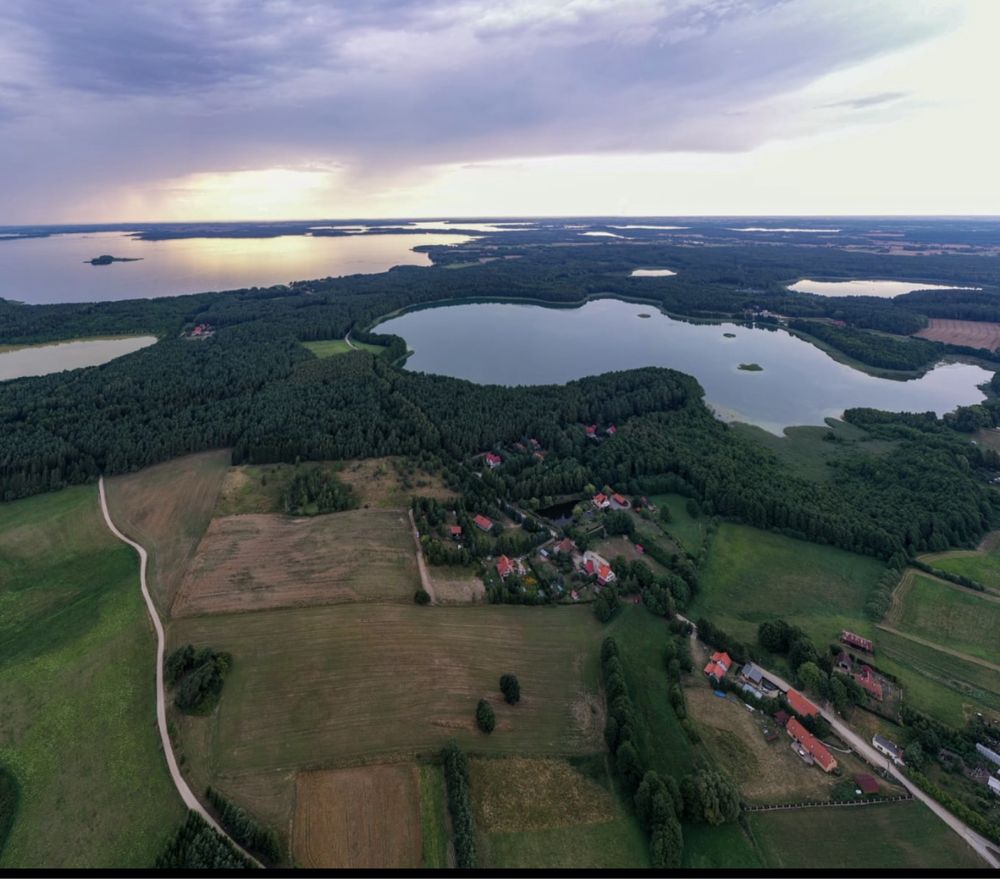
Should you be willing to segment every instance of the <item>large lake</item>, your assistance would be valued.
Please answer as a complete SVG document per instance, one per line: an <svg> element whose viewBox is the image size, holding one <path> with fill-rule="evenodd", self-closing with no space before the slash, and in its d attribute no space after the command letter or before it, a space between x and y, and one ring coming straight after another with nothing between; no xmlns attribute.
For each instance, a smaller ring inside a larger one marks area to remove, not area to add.
<svg viewBox="0 0 1000 879"><path fill-rule="evenodd" d="M910 281L873 280L821 281L804 279L789 286L790 290L831 297L854 296L870 296L884 298L890 298L917 290L977 290L982 288L952 286Z"/></svg>
<svg viewBox="0 0 1000 879"><path fill-rule="evenodd" d="M0 381L29 376L39 376L59 371L99 365L153 344L157 339L152 336L129 337L79 340L51 344L28 346L5 351L0 350Z"/></svg>
<svg viewBox="0 0 1000 879"><path fill-rule="evenodd" d="M876 378L835 361L818 348L782 330L773 331L732 324L694 324L671 319L651 307L604 298L574 309L503 303L463 304L412 311L380 323L377 331L402 336L414 353L407 362L407 369L454 376L477 382L509 385L559 383L604 372L650 366L670 367L694 376L705 389L707 400L722 418L752 423L777 434L792 425L821 425L827 417L839 417L847 407L872 407L892 411L934 411L940 414L984 399L977 386L989 380L992 373L969 364L941 364L918 380L900 381ZM760 372L739 370L740 363L762 365Z"/></svg>
<svg viewBox="0 0 1000 879"><path fill-rule="evenodd" d="M294 235L271 238L205 238L141 241L124 232L100 232L0 241L0 297L34 304L143 298L287 283L291 281L361 273L378 273L400 264L430 266L429 256L412 251L416 246L457 244L469 240L468 236L448 234L352 235L345 237ZM134 262L121 262L95 267L86 261L103 254L142 260Z"/></svg>

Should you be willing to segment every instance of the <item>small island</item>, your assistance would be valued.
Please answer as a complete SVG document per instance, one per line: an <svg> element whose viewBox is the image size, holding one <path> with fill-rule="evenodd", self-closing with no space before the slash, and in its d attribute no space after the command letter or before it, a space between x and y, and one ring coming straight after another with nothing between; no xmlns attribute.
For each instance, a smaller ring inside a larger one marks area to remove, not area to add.
<svg viewBox="0 0 1000 879"><path fill-rule="evenodd" d="M763 367L756 363L741 363L738 367L739 370L748 371L763 371Z"/></svg>
<svg viewBox="0 0 1000 879"><path fill-rule="evenodd" d="M647 319L651 317L652 316L648 313L639 313L637 316L640 318Z"/></svg>
<svg viewBox="0 0 1000 879"><path fill-rule="evenodd" d="M723 334L725 338L735 338L737 334L729 332L726 332Z"/></svg>
<svg viewBox="0 0 1000 879"><path fill-rule="evenodd" d="M123 258L105 254L85 261L92 265L99 266L108 265L114 262L122 262L139 261L143 258Z"/></svg>

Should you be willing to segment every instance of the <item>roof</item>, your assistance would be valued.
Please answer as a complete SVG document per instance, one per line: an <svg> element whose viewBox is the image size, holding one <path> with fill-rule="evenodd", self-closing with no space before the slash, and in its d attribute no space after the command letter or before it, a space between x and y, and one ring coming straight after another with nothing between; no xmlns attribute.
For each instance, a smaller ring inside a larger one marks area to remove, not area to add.
<svg viewBox="0 0 1000 879"><path fill-rule="evenodd" d="M857 786L864 794L874 794L879 792L879 785L875 778L869 774L858 774L853 777Z"/></svg>
<svg viewBox="0 0 1000 879"><path fill-rule="evenodd" d="M599 493L593 496L593 502L599 506L604 504L608 502L608 498L603 493Z"/></svg>
<svg viewBox="0 0 1000 879"><path fill-rule="evenodd" d="M837 766L837 761L823 744L814 736L795 718L790 718L786 726L786 730L810 755L821 768L828 772Z"/></svg>
<svg viewBox="0 0 1000 879"><path fill-rule="evenodd" d="M502 463L502 458L496 454L490 453L486 453L485 458L488 464L493 465Z"/></svg>
<svg viewBox="0 0 1000 879"><path fill-rule="evenodd" d="M488 530L492 528L493 523L490 519L482 515L477 515L473 518L474 524L484 530Z"/></svg>
<svg viewBox="0 0 1000 879"><path fill-rule="evenodd" d="M897 757L901 758L904 752L893 742L877 734L872 739L873 745L884 749Z"/></svg>
<svg viewBox="0 0 1000 879"><path fill-rule="evenodd" d="M743 667L741 672L742 676L755 683L760 683L763 678L763 673L762 669L751 662L747 662Z"/></svg>
<svg viewBox="0 0 1000 879"><path fill-rule="evenodd" d="M732 663L730 658L726 652L715 652L704 669L704 674L720 679L724 678Z"/></svg>
<svg viewBox="0 0 1000 879"><path fill-rule="evenodd" d="M450 528L450 533L453 535L461 535L462 531L462 527L459 525L451 525Z"/></svg>
<svg viewBox="0 0 1000 879"><path fill-rule="evenodd" d="M620 505L626 505L627 501L625 497L618 493L612 494L612 500L616 503Z"/></svg>
<svg viewBox="0 0 1000 879"><path fill-rule="evenodd" d="M606 581L614 577L613 571L611 569L608 565L600 565L598 568L598 580Z"/></svg>
<svg viewBox="0 0 1000 879"><path fill-rule="evenodd" d="M841 636L841 640L846 643L856 646L869 652L873 652L873 646L872 641L847 630L843 630Z"/></svg>
<svg viewBox="0 0 1000 879"><path fill-rule="evenodd" d="M575 543L568 537L557 543L555 548L561 553L571 553L575 548Z"/></svg>
<svg viewBox="0 0 1000 879"><path fill-rule="evenodd" d="M733 662L727 652L721 651L717 651L711 656L711 661L724 666L728 672Z"/></svg>
<svg viewBox="0 0 1000 879"><path fill-rule="evenodd" d="M499 557L499 558L496 564L496 568L501 577L505 576L513 571L513 567L511 561L507 556L503 555Z"/></svg>
<svg viewBox="0 0 1000 879"><path fill-rule="evenodd" d="M783 710L778 710L774 716L775 721L782 726L785 726L789 719L789 715Z"/></svg>
<svg viewBox="0 0 1000 879"><path fill-rule="evenodd" d="M789 705L796 714L809 717L818 715L819 711L817 707L797 691L793 689L789 689L786 694Z"/></svg>

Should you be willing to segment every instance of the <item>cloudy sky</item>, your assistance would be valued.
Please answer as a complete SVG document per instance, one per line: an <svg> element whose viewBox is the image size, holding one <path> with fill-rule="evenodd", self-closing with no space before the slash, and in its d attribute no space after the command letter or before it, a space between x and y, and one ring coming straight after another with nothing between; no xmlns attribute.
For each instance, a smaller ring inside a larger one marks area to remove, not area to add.
<svg viewBox="0 0 1000 879"><path fill-rule="evenodd" d="M996 87L1000 79L1000 0L385 0L360 3L311 0L98 0L0 0L0 223L162 220L603 214L1000 213L1000 118Z"/></svg>

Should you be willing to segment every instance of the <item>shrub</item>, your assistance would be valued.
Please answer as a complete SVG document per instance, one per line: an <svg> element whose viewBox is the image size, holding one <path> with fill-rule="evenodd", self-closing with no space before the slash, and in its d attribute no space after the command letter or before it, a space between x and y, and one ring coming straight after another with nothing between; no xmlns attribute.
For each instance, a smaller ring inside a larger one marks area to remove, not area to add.
<svg viewBox="0 0 1000 879"><path fill-rule="evenodd" d="M414 600L417 605L425 606L430 603L431 598L428 592L422 588L419 588L414 595Z"/></svg>
<svg viewBox="0 0 1000 879"><path fill-rule="evenodd" d="M477 706L476 713L476 722L479 729L488 734L492 732L495 728L496 722L495 712L489 702L485 699L480 699Z"/></svg>
<svg viewBox="0 0 1000 879"><path fill-rule="evenodd" d="M500 682L500 688L504 695L505 701L509 704L517 704L520 700L520 688L518 678L513 674L508 674L501 675Z"/></svg>

